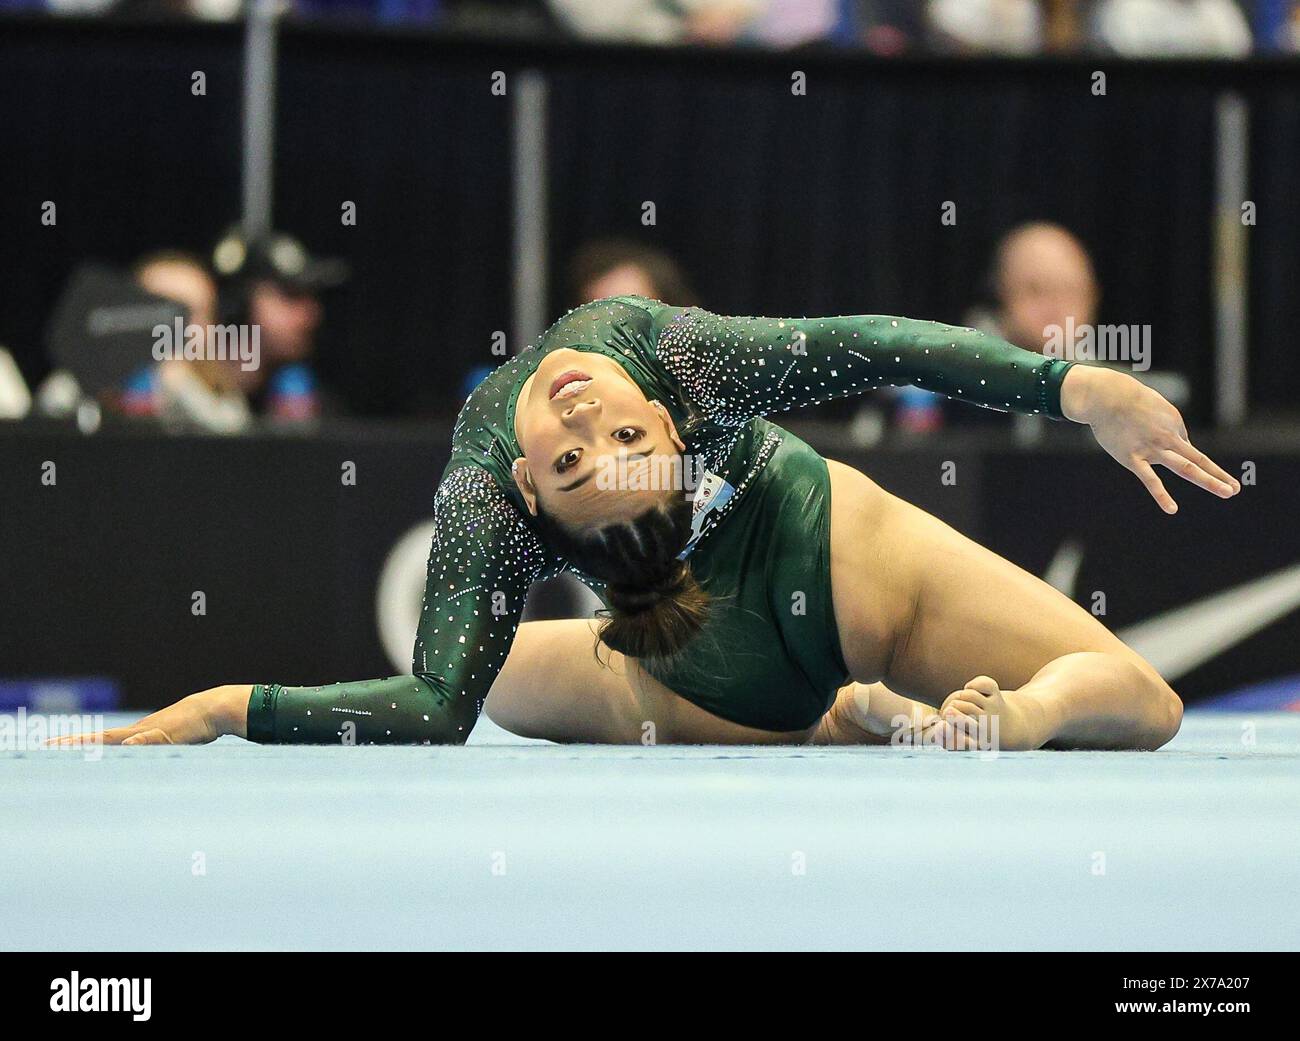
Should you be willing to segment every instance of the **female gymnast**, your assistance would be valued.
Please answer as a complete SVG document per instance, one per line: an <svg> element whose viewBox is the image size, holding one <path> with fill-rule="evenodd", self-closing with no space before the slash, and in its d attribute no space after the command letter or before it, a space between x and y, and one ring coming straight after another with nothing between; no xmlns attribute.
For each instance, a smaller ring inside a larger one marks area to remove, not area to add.
<svg viewBox="0 0 1300 1041"><path fill-rule="evenodd" d="M241 684L212 688L95 739L121 744L198 743L226 734L279 743L462 743L481 711L515 734L563 742L662 743L877 743L928 740L947 748L972 749L994 720L998 748L1154 749L1171 740L1181 724L1182 703L1152 666L1061 593L761 417L884 385L910 384L980 405L1088 423L1103 449L1136 474L1167 514L1177 509L1153 468L1158 465L1225 499L1241 490L1238 482L1191 444L1179 412L1162 397L1125 373L1035 355L973 330L883 315L803 319L734 318L623 296L576 308L479 386L458 416L448 465L434 499L436 525L411 675L317 687ZM596 619L518 623L530 584L569 569L607 605Z"/></svg>

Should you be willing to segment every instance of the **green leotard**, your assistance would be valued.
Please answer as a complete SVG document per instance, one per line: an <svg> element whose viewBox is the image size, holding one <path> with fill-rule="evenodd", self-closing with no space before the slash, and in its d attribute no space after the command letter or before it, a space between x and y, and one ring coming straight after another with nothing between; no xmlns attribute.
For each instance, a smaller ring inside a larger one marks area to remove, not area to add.
<svg viewBox="0 0 1300 1041"><path fill-rule="evenodd" d="M759 417L888 385L909 384L985 407L1060 417L1060 386L1070 363L1038 356L975 330L890 316L779 319L720 316L630 296L586 304L562 317L532 346L501 366L470 395L455 424L451 457L434 498L435 528L411 675L314 687L256 685L250 697L247 732L253 741L309 743L463 743L509 650L530 585L569 568L538 538L509 470L521 452L513 428L518 391L548 353L564 347L604 354L621 364L646 395L667 407L690 453L727 492L703 512L687 560L715 601L718 623L691 643L683 666L660 675L671 689L725 718L774 730L795 729L816 720L845 678L830 608L824 463L805 444ZM793 538L800 516L811 517L821 530ZM574 571L600 595L602 585ZM788 606L806 597L802 614Z"/></svg>

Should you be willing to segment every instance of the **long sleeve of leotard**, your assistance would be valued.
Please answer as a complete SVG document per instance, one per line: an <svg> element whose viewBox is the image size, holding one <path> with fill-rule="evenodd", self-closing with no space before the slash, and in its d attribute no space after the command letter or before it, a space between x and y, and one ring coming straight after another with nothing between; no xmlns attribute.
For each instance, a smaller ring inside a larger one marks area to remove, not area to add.
<svg viewBox="0 0 1300 1041"><path fill-rule="evenodd" d="M314 687L290 687L272 684L254 686L249 704L247 730L249 740L264 743L462 743L468 735L514 638L529 585L554 563L489 473L469 464L448 472L434 497L435 528L411 675Z"/></svg>
<svg viewBox="0 0 1300 1041"><path fill-rule="evenodd" d="M912 385L956 399L1000 410L1041 414L1061 419L1060 386L1071 363L1029 352L974 329L891 316L872 315L807 318L724 317L695 308L683 309L654 305L661 328L657 350L661 362L681 384L684 392L707 416L725 425L738 425L759 416L839 398L884 385Z"/></svg>

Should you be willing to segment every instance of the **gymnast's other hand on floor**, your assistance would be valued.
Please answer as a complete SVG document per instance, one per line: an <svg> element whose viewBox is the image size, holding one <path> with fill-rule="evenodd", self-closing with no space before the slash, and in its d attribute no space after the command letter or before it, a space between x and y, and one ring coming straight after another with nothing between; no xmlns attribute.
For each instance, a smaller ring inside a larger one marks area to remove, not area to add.
<svg viewBox="0 0 1300 1041"><path fill-rule="evenodd" d="M197 744L210 742L225 734L243 735L243 723L252 684L237 684L217 687L193 694L128 726L52 739L46 744L55 745L103 744L108 745Z"/></svg>
<svg viewBox="0 0 1300 1041"><path fill-rule="evenodd" d="M1176 408L1165 398L1130 375L1102 367L1075 365L1069 370L1061 387L1061 407L1066 419L1089 424L1099 444L1122 465L1137 475L1153 498L1167 514L1175 514L1178 508L1153 468L1160 464L1192 483L1225 499L1238 494L1241 483L1190 443L1184 421Z"/></svg>

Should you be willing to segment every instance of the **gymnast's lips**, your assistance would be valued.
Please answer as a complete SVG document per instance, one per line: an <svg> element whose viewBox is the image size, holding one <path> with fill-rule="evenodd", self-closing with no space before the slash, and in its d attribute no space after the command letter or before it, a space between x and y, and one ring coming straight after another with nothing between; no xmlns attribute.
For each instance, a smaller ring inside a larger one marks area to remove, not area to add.
<svg viewBox="0 0 1300 1041"><path fill-rule="evenodd" d="M577 393L585 387L591 381L591 377L586 373L576 370L568 370L554 380L550 388L550 399L553 400L560 396L567 397ZM566 389L572 387L568 393L563 393ZM581 382L584 386L575 386Z"/></svg>

